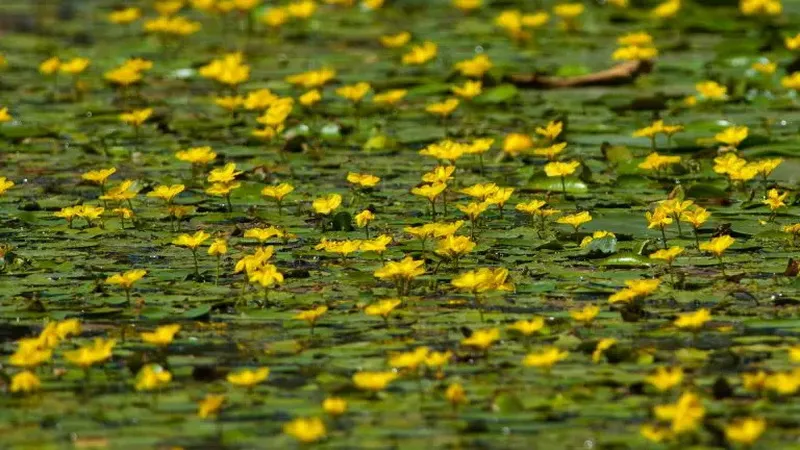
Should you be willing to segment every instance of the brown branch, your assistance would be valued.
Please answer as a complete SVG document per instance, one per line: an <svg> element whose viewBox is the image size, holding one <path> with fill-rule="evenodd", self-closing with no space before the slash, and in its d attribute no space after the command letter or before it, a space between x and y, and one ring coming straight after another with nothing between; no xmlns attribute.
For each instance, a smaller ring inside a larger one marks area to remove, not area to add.
<svg viewBox="0 0 800 450"><path fill-rule="evenodd" d="M508 81L519 87L545 89L592 86L612 86L632 83L639 75L649 73L653 67L653 63L649 61L628 61L605 70L585 75L570 77L559 77L547 76L534 73L524 74L511 74Z"/></svg>

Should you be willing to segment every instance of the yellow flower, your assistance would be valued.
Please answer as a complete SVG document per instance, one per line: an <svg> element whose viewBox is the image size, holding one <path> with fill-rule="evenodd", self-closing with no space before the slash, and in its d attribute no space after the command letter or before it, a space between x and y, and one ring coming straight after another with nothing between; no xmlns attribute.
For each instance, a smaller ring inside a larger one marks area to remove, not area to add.
<svg viewBox="0 0 800 450"><path fill-rule="evenodd" d="M152 115L153 109L151 108L146 108L144 109L131 111L131 112L120 114L119 118L124 123L132 125L136 127L140 126Z"/></svg>
<svg viewBox="0 0 800 450"><path fill-rule="evenodd" d="M26 368L31 368L36 367L48 361L52 358L52 349L48 348L41 335L38 339L25 339L18 341L19 346L15 352L9 357L9 363L14 366ZM52 344L57 345L57 341ZM56 340L59 337L55 336Z"/></svg>
<svg viewBox="0 0 800 450"><path fill-rule="evenodd" d="M281 202L285 196L294 191L294 187L288 183L281 183L274 186L268 186L264 187L261 191L261 195L266 197L275 199L276 201Z"/></svg>
<svg viewBox="0 0 800 450"><path fill-rule="evenodd" d="M370 316L379 316L386 320L394 309L402 303L399 299L388 299L386 300L382 300L376 303L371 304L364 308L364 313Z"/></svg>
<svg viewBox="0 0 800 450"><path fill-rule="evenodd" d="M365 252L375 252L381 254L387 250L387 245L392 242L392 237L387 235L380 235L374 239L361 241L360 245L359 250Z"/></svg>
<svg viewBox="0 0 800 450"><path fill-rule="evenodd" d="M617 38L617 44L624 46L649 46L653 44L653 37L649 33L642 31L637 32L632 32L624 35Z"/></svg>
<svg viewBox="0 0 800 450"><path fill-rule="evenodd" d="M558 362L568 358L569 352L565 350L561 350L555 347L549 347L536 352L527 354L521 363L525 366L541 368L548 371Z"/></svg>
<svg viewBox="0 0 800 450"><path fill-rule="evenodd" d="M604 352L616 344L617 340L613 338L604 338L599 340L597 344L595 349L592 354L592 363L599 363L601 359Z"/></svg>
<svg viewBox="0 0 800 450"><path fill-rule="evenodd" d="M721 132L716 134L715 137L716 141L730 146L736 148L743 140L747 138L749 131L748 127L744 126L731 126Z"/></svg>
<svg viewBox="0 0 800 450"><path fill-rule="evenodd" d="M561 3L563 4L556 5L554 9L554 14L562 18L572 18L576 17L580 15L584 12L585 8L584 4L578 3Z"/></svg>
<svg viewBox="0 0 800 450"><path fill-rule="evenodd" d="M220 97L214 97L213 99L215 104L220 107L228 111L233 111L237 109L244 104L244 97L240 96L222 96Z"/></svg>
<svg viewBox="0 0 800 450"><path fill-rule="evenodd" d="M319 441L326 437L326 428L324 423L320 418L315 417L311 418L297 418L283 425L283 432L288 435L303 443L311 443Z"/></svg>
<svg viewBox="0 0 800 450"><path fill-rule="evenodd" d="M256 268L250 273L248 275L249 283L258 284L264 288L266 294L266 288L274 285L283 283L284 279L283 275L277 269L277 267L271 264L265 264Z"/></svg>
<svg viewBox="0 0 800 450"><path fill-rule="evenodd" d="M457 208L469 218L473 222L487 209L489 204L485 202L478 203L472 202L466 205L456 205Z"/></svg>
<svg viewBox="0 0 800 450"><path fill-rule="evenodd" d="M7 190L14 186L16 184L12 181L7 179L6 177L0 176L0 195L4 194Z"/></svg>
<svg viewBox="0 0 800 450"><path fill-rule="evenodd" d="M678 385L683 381L684 373L682 368L678 367L658 367L654 373L646 377L645 381L661 392L666 391Z"/></svg>
<svg viewBox="0 0 800 450"><path fill-rule="evenodd" d="M557 219L557 223L573 226L576 232L582 224L590 222L593 219L591 215L588 211L584 211L579 213L568 215L563 216Z"/></svg>
<svg viewBox="0 0 800 450"><path fill-rule="evenodd" d="M324 215L328 215L336 209L341 205L342 199L341 195L337 194L329 194L329 195L315 199L312 203L312 207L317 214Z"/></svg>
<svg viewBox="0 0 800 450"><path fill-rule="evenodd" d="M461 86L455 85L451 87L451 91L457 96L469 100L481 94L482 92L482 81L467 81Z"/></svg>
<svg viewBox="0 0 800 450"><path fill-rule="evenodd" d="M691 313L680 314L673 324L680 329L686 329L696 331L703 327L705 323L711 320L711 315L709 309L701 309Z"/></svg>
<svg viewBox="0 0 800 450"><path fill-rule="evenodd" d="M772 16L780 15L782 11L782 5L781 0L740 0L740 10L744 16L750 16L755 15Z"/></svg>
<svg viewBox="0 0 800 450"><path fill-rule="evenodd" d="M770 159L760 160L755 163L754 162L757 172L765 178L766 178L783 162L783 158L774 158Z"/></svg>
<svg viewBox="0 0 800 450"><path fill-rule="evenodd" d="M471 335L461 340L462 345L475 348L486 352L500 337L500 332L498 328L487 328L485 329L480 329L473 331Z"/></svg>
<svg viewBox="0 0 800 450"><path fill-rule="evenodd" d="M257 122L268 127L272 128L273 135L279 133L282 129L282 125L293 110L293 104L294 100L290 98L280 99L273 102L265 112L260 116L256 118Z"/></svg>
<svg viewBox="0 0 800 450"><path fill-rule="evenodd" d="M797 346L790 347L788 353L789 351L789 360L795 363L800 363L800 345L795 345Z"/></svg>
<svg viewBox="0 0 800 450"><path fill-rule="evenodd" d="M413 372L424 363L428 355L429 351L429 347L419 347L412 351L391 354L388 361L389 366L394 367L392 368L406 369Z"/></svg>
<svg viewBox="0 0 800 450"><path fill-rule="evenodd" d="M733 444L741 444L749 446L759 439L759 438L766 429L766 421L761 418L746 418L737 421L725 426L725 436L728 441Z"/></svg>
<svg viewBox="0 0 800 450"><path fill-rule="evenodd" d="M672 438L673 436L672 432L667 428L651 425L653 424L643 424L640 429L640 434L647 439L656 443L660 443Z"/></svg>
<svg viewBox="0 0 800 450"><path fill-rule="evenodd" d="M453 174L455 171L455 166L436 166L432 171L427 173L422 176L422 181L428 183L437 184L441 184L445 183L451 179Z"/></svg>
<svg viewBox="0 0 800 450"><path fill-rule="evenodd" d="M465 154L468 148L466 145L449 140L444 140L429 145L419 151L419 155L429 156L441 160L445 160L449 161L453 164L461 157Z"/></svg>
<svg viewBox="0 0 800 450"><path fill-rule="evenodd" d="M135 198L140 188L135 187L135 182L132 180L124 180L124 181L110 189L103 195L99 197L102 200L108 200L120 202Z"/></svg>
<svg viewBox="0 0 800 450"><path fill-rule="evenodd" d="M366 188L370 188L376 186L378 182L380 182L381 178L374 175L349 172L347 175L347 181L353 184Z"/></svg>
<svg viewBox="0 0 800 450"><path fill-rule="evenodd" d="M116 168L113 167L108 169L95 170L87 172L81 175L82 179L99 185L103 185L110 176L116 172Z"/></svg>
<svg viewBox="0 0 800 450"><path fill-rule="evenodd" d="M284 24L289 20L289 15L288 8L280 7L276 7L275 6L265 9L264 13L259 17L259 20L266 25L271 28L278 28Z"/></svg>
<svg viewBox="0 0 800 450"><path fill-rule="evenodd" d="M391 48L397 48L401 47L405 45L409 42L411 38L411 34L407 31L403 31L394 35L384 35L380 37L380 42L384 47Z"/></svg>
<svg viewBox="0 0 800 450"><path fill-rule="evenodd" d="M328 397L323 401L322 406L323 410L329 415L334 417L339 416L343 414L347 411L347 403L345 399L338 397Z"/></svg>
<svg viewBox="0 0 800 450"><path fill-rule="evenodd" d="M436 183L434 184L427 184L417 187L411 188L411 193L414 195L420 196L425 198L432 202L448 187L445 183Z"/></svg>
<svg viewBox="0 0 800 450"><path fill-rule="evenodd" d="M695 229L698 228L706 222L711 215L706 209L698 206L696 206L694 210L690 211L685 211L680 215L680 220L684 222L690 223Z"/></svg>
<svg viewBox="0 0 800 450"><path fill-rule="evenodd" d="M201 22L196 22L180 16L170 17L162 16L156 19L152 19L145 22L143 27L146 32L177 36L185 36L193 34L199 31L202 27Z"/></svg>
<svg viewBox="0 0 800 450"><path fill-rule="evenodd" d="M115 274L111 276L106 279L106 283L109 284L118 285L127 290L131 288L134 283L144 277L147 273L147 271L142 269L135 269L123 273Z"/></svg>
<svg viewBox="0 0 800 450"><path fill-rule="evenodd" d="M741 376L742 380L742 384L745 390L753 392L762 392L766 387L767 379L771 376L762 370L757 372L743 373Z"/></svg>
<svg viewBox="0 0 800 450"><path fill-rule="evenodd" d="M470 292L476 294L492 290L503 290L508 291L513 289L513 285L507 280L508 274L507 269L501 268L496 269L483 268L466 272L459 275L451 280L451 284L458 289Z"/></svg>
<svg viewBox="0 0 800 450"><path fill-rule="evenodd" d="M577 169L581 165L579 161L575 161L561 162L553 161L545 165L545 172L548 177L564 177L568 175L572 175Z"/></svg>
<svg viewBox="0 0 800 450"><path fill-rule="evenodd" d="M465 391L462 385L457 383L454 383L449 385L445 392L445 397L449 403L455 407L461 404L467 403L468 401Z"/></svg>
<svg viewBox="0 0 800 450"><path fill-rule="evenodd" d="M797 369L791 372L779 372L769 375L765 381L764 385L766 389L768 389L780 395L790 396L795 394L800 388L800 369Z"/></svg>
<svg viewBox="0 0 800 450"><path fill-rule="evenodd" d="M475 140L465 149L465 153L470 154L476 154L481 155L486 152L491 148L494 143L494 138L480 138Z"/></svg>
<svg viewBox="0 0 800 450"><path fill-rule="evenodd" d="M494 23L499 27L504 29L515 38L521 37L522 29L522 13L518 10L504 10L495 17Z"/></svg>
<svg viewBox="0 0 800 450"><path fill-rule="evenodd" d="M479 8L482 6L483 0L451 0L452 5L464 12L469 12Z"/></svg>
<svg viewBox="0 0 800 450"><path fill-rule="evenodd" d="M472 197L476 198L482 201L499 190L499 187L494 183L484 183L482 184L476 184L465 188L458 192L460 192Z"/></svg>
<svg viewBox="0 0 800 450"><path fill-rule="evenodd" d="M205 146L201 147L197 147L177 152L175 155L177 159L186 162L197 165L203 165L207 164L215 159L217 155L209 146Z"/></svg>
<svg viewBox="0 0 800 450"><path fill-rule="evenodd" d="M563 122L559 121L551 121L544 127L538 127L535 129L535 133L551 141L555 140L563 131Z"/></svg>
<svg viewBox="0 0 800 450"><path fill-rule="evenodd" d="M236 176L242 173L241 171L236 171L236 163L227 163L224 167L211 170L206 180L210 183L230 183L234 181Z"/></svg>
<svg viewBox="0 0 800 450"><path fill-rule="evenodd" d="M667 210L660 206L657 206L654 212L646 211L645 216L648 223L648 229L662 228L673 223L674 219L668 214Z"/></svg>
<svg viewBox="0 0 800 450"><path fill-rule="evenodd" d="M402 63L405 65L422 65L430 61L435 58L438 52L438 45L430 41L426 41L419 45L412 46L408 53L407 53L402 56Z"/></svg>
<svg viewBox="0 0 800 450"><path fill-rule="evenodd" d="M727 87L714 81L703 81L696 84L696 91L706 100L714 100L714 101L727 99Z"/></svg>
<svg viewBox="0 0 800 450"><path fill-rule="evenodd" d="M262 88L248 93L243 102L243 106L248 110L264 110L273 104L279 97L273 93L270 89Z"/></svg>
<svg viewBox="0 0 800 450"><path fill-rule="evenodd" d="M209 247L208 252L207 250L208 255L213 256L220 256L227 253L228 251L227 241L223 238L219 238L214 240Z"/></svg>
<svg viewBox="0 0 800 450"><path fill-rule="evenodd" d="M219 413L226 399L225 395L207 394L203 400L199 402L197 416L203 419L211 417L216 417Z"/></svg>
<svg viewBox="0 0 800 450"><path fill-rule="evenodd" d="M430 351L427 355L425 359L425 365L430 368L438 368L440 369L448 363L452 358L454 354L450 351L440 352L434 351Z"/></svg>
<svg viewBox="0 0 800 450"><path fill-rule="evenodd" d="M46 75L50 75L58 71L61 64L60 58L54 56L54 57L49 58L44 61L40 64L38 69L40 73Z"/></svg>
<svg viewBox="0 0 800 450"><path fill-rule="evenodd" d="M436 115L444 117L448 116L458 107L460 102L457 98L449 98L442 102L433 103L426 106L425 110L430 113Z"/></svg>
<svg viewBox="0 0 800 450"><path fill-rule="evenodd" d="M675 404L658 405L654 407L654 414L660 420L670 422L670 429L673 433L680 434L692 431L700 425L705 414L705 409L699 397L692 393L688 392L682 394Z"/></svg>
<svg viewBox="0 0 800 450"><path fill-rule="evenodd" d="M649 255L649 259L662 260L670 264L674 261L674 259L678 256L684 251L684 247L674 246L667 249L661 249Z"/></svg>
<svg viewBox="0 0 800 450"><path fill-rule="evenodd" d="M591 236L587 236L583 238L580 244L580 247L583 248L587 247L592 241L608 237L612 238L616 238L615 234L611 232L602 230L594 231Z"/></svg>
<svg viewBox="0 0 800 450"><path fill-rule="evenodd" d="M757 61L751 65L751 69L761 74L766 75L772 75L776 71L777 67L777 63L767 60Z"/></svg>
<svg viewBox="0 0 800 450"><path fill-rule="evenodd" d="M83 72L87 68L90 63L90 59L83 58L77 57L79 58L74 58L68 61L65 61L60 64L59 69L62 72L67 73L73 75L77 75Z"/></svg>
<svg viewBox="0 0 800 450"><path fill-rule="evenodd" d="M246 369L233 373L229 373L226 378L228 382L234 385L251 389L256 385L266 380L270 372L269 368L265 367L262 367L255 370Z"/></svg>
<svg viewBox="0 0 800 450"><path fill-rule="evenodd" d="M787 205L784 201L787 197L789 193L788 191L783 192L782 194L777 191L777 189L770 189L768 192L767 198L761 202L771 207L770 208L772 212L783 206L785 207Z"/></svg>
<svg viewBox="0 0 800 450"><path fill-rule="evenodd" d="M798 33L794 36L788 36L784 38L785 47L789 50L793 51L800 49L800 33Z"/></svg>
<svg viewBox="0 0 800 450"><path fill-rule="evenodd" d="M211 186L205 189L205 192L210 195L217 196L228 196L232 191L241 187L241 183L237 182L231 182L227 183L215 183Z"/></svg>
<svg viewBox="0 0 800 450"><path fill-rule="evenodd" d="M359 103L363 98L367 94L371 88L370 84L365 82L361 82L351 85L347 85L340 87L335 90L336 94L345 99L349 100L354 103Z"/></svg>
<svg viewBox="0 0 800 450"><path fill-rule="evenodd" d="M529 336L542 330L544 327L545 322L543 317L536 317L530 320L519 320L510 325L509 329L520 333L525 336Z"/></svg>
<svg viewBox="0 0 800 450"><path fill-rule="evenodd" d="M612 59L616 61L645 61L654 59L658 54L658 50L654 47L625 46L627 47L622 47L615 50L612 55Z"/></svg>
<svg viewBox="0 0 800 450"><path fill-rule="evenodd" d="M567 30L575 30L578 26L577 19L585 10L585 6L581 3L562 3L555 6L553 10L554 14L562 19L562 27Z"/></svg>
<svg viewBox="0 0 800 450"><path fill-rule="evenodd" d="M12 376L9 390L13 393L23 392L24 393L32 392L41 388L41 380L32 372L26 370L21 372L17 373Z"/></svg>
<svg viewBox="0 0 800 450"><path fill-rule="evenodd" d="M175 245L185 247L194 250L198 248L201 244L211 237L211 235L201 230L197 232L193 235L187 234L182 234L172 241L172 244Z"/></svg>
<svg viewBox="0 0 800 450"><path fill-rule="evenodd" d="M596 317L599 313L600 309L597 305L586 305L583 309L577 310L573 310L569 311L570 317L576 321L586 325L590 324Z"/></svg>
<svg viewBox="0 0 800 450"><path fill-rule="evenodd" d="M95 338L92 344L84 346L72 351L65 352L63 356L70 363L86 368L111 358L113 349L117 343L115 339L106 340L99 338Z"/></svg>
<svg viewBox="0 0 800 450"><path fill-rule="evenodd" d="M184 4L184 0L157 0L154 5L154 7L160 16L170 16L175 14L183 8Z"/></svg>
<svg viewBox="0 0 800 450"><path fill-rule="evenodd" d="M355 373L352 377L352 381L357 388L365 391L378 392L383 390L393 381L399 376L394 371L382 372L373 372L363 371Z"/></svg>
<svg viewBox="0 0 800 450"><path fill-rule="evenodd" d="M457 71L459 71L462 76L473 78L480 78L494 66L488 55L482 53L473 57L473 58L457 62L454 66Z"/></svg>
<svg viewBox="0 0 800 450"><path fill-rule="evenodd" d="M313 89L301 95L298 99L299 103L304 106L308 107L312 106L318 102L322 100L322 96L318 89Z"/></svg>
<svg viewBox="0 0 800 450"><path fill-rule="evenodd" d="M307 19L313 15L317 8L317 4L312 0L297 0L287 5L287 10L290 16L301 19Z"/></svg>
<svg viewBox="0 0 800 450"><path fill-rule="evenodd" d="M169 383L172 379L172 374L160 366L155 364L148 364L141 369L138 374L135 386L136 390L141 391L148 391L161 388Z"/></svg>
<svg viewBox="0 0 800 450"><path fill-rule="evenodd" d="M532 215L539 211L542 207L546 205L546 201L535 199L525 203L520 203L515 206L516 210Z"/></svg>
<svg viewBox="0 0 800 450"><path fill-rule="evenodd" d="M639 168L646 170L654 170L658 171L662 168L670 165L679 163L681 160L681 156L674 156L660 155L657 151L649 154L643 162L638 165Z"/></svg>
<svg viewBox="0 0 800 450"><path fill-rule="evenodd" d="M681 7L681 0L666 0L655 7L651 12L651 16L661 19L667 19L673 17L677 14Z"/></svg>
<svg viewBox="0 0 800 450"><path fill-rule="evenodd" d="M316 324L317 320L322 316L328 311L328 307L323 305L310 310L303 311L293 316L296 319L305 321L312 327Z"/></svg>
<svg viewBox="0 0 800 450"><path fill-rule="evenodd" d="M387 91L377 94L375 94L372 99L373 103L383 105L394 105L400 102L407 95L408 91L405 89L395 89Z"/></svg>
<svg viewBox="0 0 800 450"><path fill-rule="evenodd" d="M358 227L362 228L366 226L373 220L374 220L375 216L372 211L368 210L364 210L354 216L356 223Z"/></svg>
<svg viewBox="0 0 800 450"><path fill-rule="evenodd" d="M424 261L420 260L414 260L411 256L406 256L403 260L396 262L392 261L388 262L382 267L374 272L374 276L383 280L409 280L425 274Z"/></svg>
<svg viewBox="0 0 800 450"><path fill-rule="evenodd" d="M503 152L507 153L512 156L516 156L532 147L533 147L533 139L526 134L518 133L509 133L503 141Z"/></svg>
<svg viewBox="0 0 800 450"><path fill-rule="evenodd" d="M563 152L567 145L566 141L560 143L554 144L548 147L534 149L533 153L538 156L542 156L546 157L549 161L554 161L559 154Z"/></svg>
<svg viewBox="0 0 800 450"><path fill-rule="evenodd" d="M436 248L435 253L447 259L455 260L457 261L461 256L470 252L473 250L476 244L468 236L456 236L450 235L439 241Z"/></svg>
<svg viewBox="0 0 800 450"><path fill-rule="evenodd" d="M140 333L140 336L144 342L160 346L168 346L173 340L175 335L180 331L181 327L179 324L172 324L158 327L152 332L144 332Z"/></svg>
<svg viewBox="0 0 800 450"><path fill-rule="evenodd" d="M728 235L724 235L712 239L711 241L702 243L700 246L700 250L709 252L720 258L726 249L732 245L736 240Z"/></svg>
<svg viewBox="0 0 800 450"><path fill-rule="evenodd" d="M165 185L160 185L156 187L152 192L147 193L147 197L158 198L164 200L167 204L171 203L176 196L185 190L185 186L181 184L169 186Z"/></svg>
<svg viewBox="0 0 800 450"><path fill-rule="evenodd" d="M485 202L492 205L497 205L502 210L505 204L510 198L514 191L514 188L500 188L491 194L486 198Z"/></svg>

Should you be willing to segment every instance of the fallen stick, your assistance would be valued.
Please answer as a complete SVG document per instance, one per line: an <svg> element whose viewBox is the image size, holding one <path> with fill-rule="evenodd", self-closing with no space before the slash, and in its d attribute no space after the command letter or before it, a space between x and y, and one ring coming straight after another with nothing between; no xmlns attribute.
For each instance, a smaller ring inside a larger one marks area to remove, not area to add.
<svg viewBox="0 0 800 450"><path fill-rule="evenodd" d="M585 75L570 77L561 77L547 76L535 73L527 74L510 74L508 81L519 87L545 89L592 86L614 86L632 83L639 75L649 73L653 67L653 63L649 61L628 61L605 70Z"/></svg>

